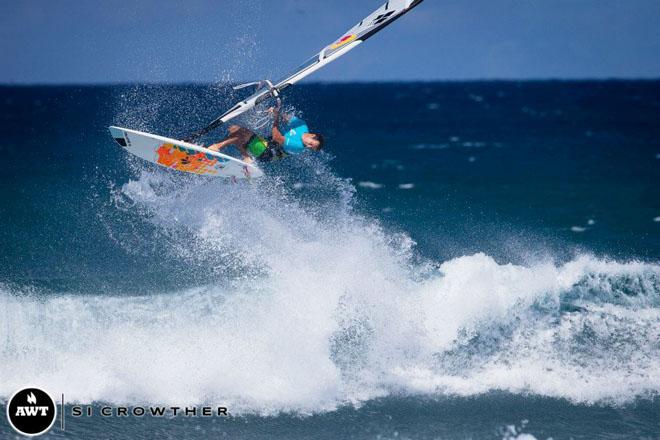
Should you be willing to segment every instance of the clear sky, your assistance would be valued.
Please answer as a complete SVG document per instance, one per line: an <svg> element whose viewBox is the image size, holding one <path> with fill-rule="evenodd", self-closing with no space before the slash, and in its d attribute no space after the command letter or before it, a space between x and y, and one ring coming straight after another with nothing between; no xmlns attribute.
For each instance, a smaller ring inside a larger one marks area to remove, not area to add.
<svg viewBox="0 0 660 440"><path fill-rule="evenodd" d="M279 77L315 53L382 4L385 0L95 0L4 0L0 2L0 83L78 83L231 81ZM309 78L313 81L336 81L567 78L660 78L660 0L425 0L418 8L352 52Z"/></svg>

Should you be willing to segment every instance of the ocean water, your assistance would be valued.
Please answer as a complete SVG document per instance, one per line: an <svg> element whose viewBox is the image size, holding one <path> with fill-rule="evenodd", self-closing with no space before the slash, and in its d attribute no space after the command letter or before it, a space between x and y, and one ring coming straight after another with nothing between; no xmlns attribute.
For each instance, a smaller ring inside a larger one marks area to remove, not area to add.
<svg viewBox="0 0 660 440"><path fill-rule="evenodd" d="M226 85L0 87L0 220L0 408L13 392L30 383L66 399L66 431L58 423L44 438L262 438L497 439L660 438L660 81L561 82L557 81L376 84L309 84L287 92L285 105L327 136L323 154L310 153L266 166L267 178L247 185L171 172L128 156L110 138L105 127L114 124L182 138L222 112L237 97ZM72 405L126 405L227 406L231 417L71 417ZM1 438L16 437L3 416L0 421ZM252 114L239 122L258 125L260 116Z"/></svg>

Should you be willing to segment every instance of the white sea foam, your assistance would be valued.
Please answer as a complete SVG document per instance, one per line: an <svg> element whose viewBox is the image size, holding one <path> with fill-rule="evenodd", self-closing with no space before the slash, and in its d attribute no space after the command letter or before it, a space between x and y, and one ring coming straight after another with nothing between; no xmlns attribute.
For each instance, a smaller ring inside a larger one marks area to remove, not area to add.
<svg viewBox="0 0 660 440"><path fill-rule="evenodd" d="M449 148L449 145L444 143L440 144L436 144L418 143L419 144L415 144L410 148L417 150L438 150L445 149Z"/></svg>
<svg viewBox="0 0 660 440"><path fill-rule="evenodd" d="M502 437L502 440L537 440L537 438L531 434L522 432L525 428L528 422L527 420L523 420L520 426L514 425L506 425L500 429Z"/></svg>
<svg viewBox="0 0 660 440"><path fill-rule="evenodd" d="M357 183L360 187L370 189L380 189L385 185L377 183L369 181L361 181Z"/></svg>
<svg viewBox="0 0 660 440"><path fill-rule="evenodd" d="M242 274L223 283L147 296L102 296L91 293L41 295L0 288L0 396L7 396L28 382L57 394L64 392L70 401L89 402L188 404L206 402L227 404L233 412L319 412L389 394L472 395L498 390L565 398L577 402L622 402L657 395L660 385L660 266L636 262L620 263L583 256L566 263L503 264L480 252L443 262L437 269L411 258L414 243L404 235L389 234L372 221L353 213L349 205L310 209L283 192L246 185L223 185L213 181L188 187L160 174L144 176L125 185L121 194L145 210L151 223L181 235L182 258L172 264L188 264L187 252L222 253Z"/></svg>

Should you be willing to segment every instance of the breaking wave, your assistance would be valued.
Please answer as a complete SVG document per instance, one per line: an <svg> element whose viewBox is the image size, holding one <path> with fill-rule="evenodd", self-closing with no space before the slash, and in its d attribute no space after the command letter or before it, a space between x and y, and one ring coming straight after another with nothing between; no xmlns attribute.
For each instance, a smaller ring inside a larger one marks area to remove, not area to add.
<svg viewBox="0 0 660 440"><path fill-rule="evenodd" d="M0 285L0 395L7 396L24 384L25 377L55 394L65 392L69 401L88 402L187 404L209 402L226 404L232 411L268 414L283 411L315 413L390 395L471 396L496 391L558 397L581 403L623 403L655 396L660 388L660 265L638 262L615 262L584 255L567 262L534 261L524 265L504 264L481 252L438 263L419 256L410 237L390 230L353 209L353 186L335 177L316 159L302 158L298 169L257 184L228 185L216 180L194 180L159 171L139 170L134 178L113 192L112 209L130 213L168 238L166 265L195 281L197 271L219 275L210 281L160 292L110 295L87 292L49 294ZM108 239L124 241L121 228L114 223L108 227ZM142 261L146 272L151 261Z"/></svg>

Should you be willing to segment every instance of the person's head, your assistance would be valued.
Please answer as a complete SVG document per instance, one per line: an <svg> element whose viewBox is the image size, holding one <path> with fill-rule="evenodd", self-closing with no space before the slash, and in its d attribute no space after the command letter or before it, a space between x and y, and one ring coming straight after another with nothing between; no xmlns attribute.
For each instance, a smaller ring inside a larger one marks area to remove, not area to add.
<svg viewBox="0 0 660 440"><path fill-rule="evenodd" d="M305 147L311 149L315 151L319 151L323 148L324 142L324 138L321 134L317 133L306 133L302 135L302 140Z"/></svg>

